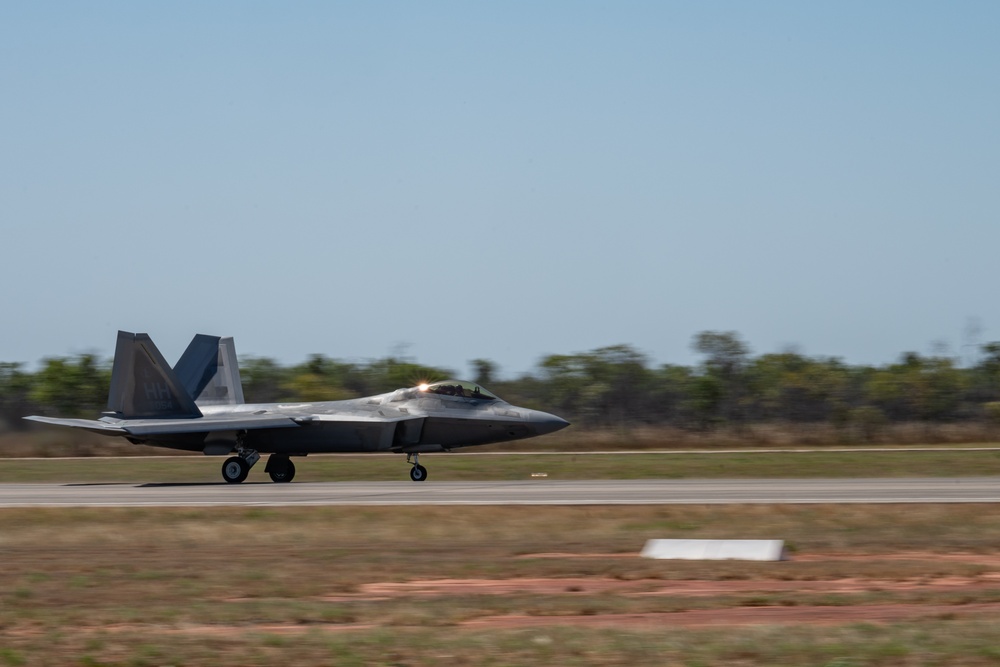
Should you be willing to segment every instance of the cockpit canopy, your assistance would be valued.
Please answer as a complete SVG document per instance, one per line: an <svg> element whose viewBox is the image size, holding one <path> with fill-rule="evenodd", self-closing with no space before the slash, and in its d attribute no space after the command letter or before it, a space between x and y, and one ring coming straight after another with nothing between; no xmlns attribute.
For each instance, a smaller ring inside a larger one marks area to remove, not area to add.
<svg viewBox="0 0 1000 667"><path fill-rule="evenodd" d="M430 384L422 384L417 388L422 392L431 393L440 395L461 397L484 400L498 400L497 396L473 382L452 380L444 380L446 381L437 382Z"/></svg>

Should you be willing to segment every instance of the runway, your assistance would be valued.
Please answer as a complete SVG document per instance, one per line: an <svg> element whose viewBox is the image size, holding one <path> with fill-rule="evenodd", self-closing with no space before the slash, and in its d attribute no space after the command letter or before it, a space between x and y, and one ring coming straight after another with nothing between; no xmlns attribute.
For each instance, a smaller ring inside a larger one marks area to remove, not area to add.
<svg viewBox="0 0 1000 667"><path fill-rule="evenodd" d="M1000 503L1000 477L963 477L957 478L673 480L604 480L582 481L537 480L502 482L366 482L211 484L0 484L0 508L33 507L307 506L476 505L625 505L680 504L957 503Z"/></svg>

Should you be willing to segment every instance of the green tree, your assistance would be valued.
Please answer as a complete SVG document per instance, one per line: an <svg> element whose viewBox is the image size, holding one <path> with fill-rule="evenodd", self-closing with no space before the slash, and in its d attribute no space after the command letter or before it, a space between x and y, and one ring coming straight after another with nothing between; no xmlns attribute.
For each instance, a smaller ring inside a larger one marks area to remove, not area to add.
<svg viewBox="0 0 1000 667"><path fill-rule="evenodd" d="M494 381L494 376L497 368L495 363L487 359L477 358L470 362L475 371L475 383L488 387L492 385Z"/></svg>
<svg viewBox="0 0 1000 667"><path fill-rule="evenodd" d="M848 369L838 359L812 359L794 352L785 352L778 354L765 354L751 361L747 367L748 411L754 420L774 420L806 422L832 421L843 422L850 399L849 392L851 383Z"/></svg>
<svg viewBox="0 0 1000 667"><path fill-rule="evenodd" d="M94 355L84 354L74 358L48 358L43 361L43 366L32 378L30 398L33 402L62 415L73 416L90 416L105 409L110 385L110 368L105 364L100 363Z"/></svg>
<svg viewBox="0 0 1000 667"><path fill-rule="evenodd" d="M649 420L649 415L654 414L651 393L652 377L647 367L644 355L627 345L616 345L596 349L590 352L571 355L550 355L540 362L547 404L557 411L561 410L572 418L591 425L609 425L622 426L632 422Z"/></svg>
<svg viewBox="0 0 1000 667"><path fill-rule="evenodd" d="M23 365L19 363L5 363L0 363L0 430L14 429L19 430L24 428L26 424L21 419L29 413L32 376L22 370Z"/></svg>
<svg viewBox="0 0 1000 667"><path fill-rule="evenodd" d="M961 401L963 381L961 371L955 367L951 359L944 357L933 357L925 358L913 352L903 354L899 362L876 370L870 377L866 386L867 397L871 403L882 410L890 420L906 420L941 421L954 417Z"/></svg>
<svg viewBox="0 0 1000 667"><path fill-rule="evenodd" d="M240 360L240 373L244 392L245 400L251 403L271 403L295 399L286 393L288 383L291 375L288 370L280 366L272 359L264 357L251 357Z"/></svg>
<svg viewBox="0 0 1000 667"><path fill-rule="evenodd" d="M695 335L692 345L697 352L706 355L700 372L704 379L697 386L699 408L706 423L715 419L733 422L743 420L742 408L743 400L747 393L746 379L746 371L749 349L736 332L703 331ZM712 409L715 414L707 414L702 411Z"/></svg>
<svg viewBox="0 0 1000 667"><path fill-rule="evenodd" d="M293 400L312 402L342 400L356 396L348 386L348 379L354 371L353 365L340 362L315 353L303 364L292 368L281 387Z"/></svg>
<svg viewBox="0 0 1000 667"><path fill-rule="evenodd" d="M981 403L1000 400L1000 342L991 342L982 346L980 362L971 370L970 387L970 401L981 404Z"/></svg>
<svg viewBox="0 0 1000 667"><path fill-rule="evenodd" d="M666 364L650 373L650 404L647 419L655 423L672 423L682 427L699 423L698 409L693 400L693 388L696 378L691 368L679 365Z"/></svg>

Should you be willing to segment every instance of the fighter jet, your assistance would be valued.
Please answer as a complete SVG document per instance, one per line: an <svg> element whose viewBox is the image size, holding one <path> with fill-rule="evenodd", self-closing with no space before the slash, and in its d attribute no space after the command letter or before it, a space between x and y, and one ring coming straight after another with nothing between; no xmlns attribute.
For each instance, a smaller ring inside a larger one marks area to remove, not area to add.
<svg viewBox="0 0 1000 667"><path fill-rule="evenodd" d="M229 483L242 483L263 453L270 453L265 470L274 482L290 482L296 473L291 458L316 453L396 452L407 454L411 481L426 481L427 469L419 463L419 454L535 437L562 429L570 423L554 415L509 404L475 383L453 380L424 384L364 398L326 402L245 404L233 338L197 334L173 368L169 366L147 333L118 332L107 410L98 420L30 416L25 419L127 438L128 442L219 455L235 454L222 464L222 478Z"/></svg>

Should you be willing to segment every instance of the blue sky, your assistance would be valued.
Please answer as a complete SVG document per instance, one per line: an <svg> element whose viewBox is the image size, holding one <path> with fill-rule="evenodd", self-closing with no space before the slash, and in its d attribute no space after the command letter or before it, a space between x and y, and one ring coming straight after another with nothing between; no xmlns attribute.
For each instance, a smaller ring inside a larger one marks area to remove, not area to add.
<svg viewBox="0 0 1000 667"><path fill-rule="evenodd" d="M111 356L117 329L149 332L172 361L195 332L234 335L240 352L297 364L311 353L360 360L398 353L466 375L471 358L492 358L506 376L530 370L541 356L631 343L657 363L695 363L690 339L700 330L738 330L756 354L794 346L808 355L842 357L850 363L889 363L904 350L961 352L973 322L980 342L1000 339L996 258L1000 235L1000 4L993 2L623 2L374 2L6 3L0 7L0 314L0 360L25 362L86 351Z"/></svg>

